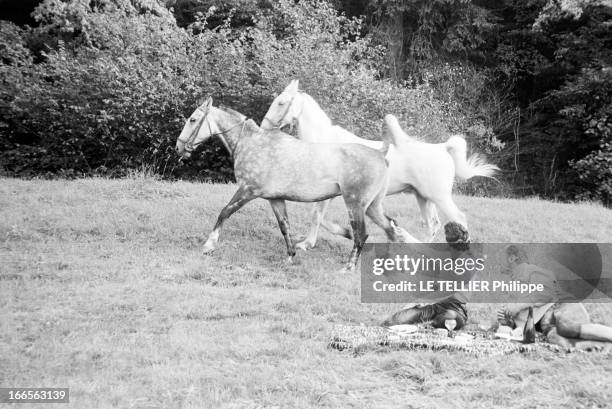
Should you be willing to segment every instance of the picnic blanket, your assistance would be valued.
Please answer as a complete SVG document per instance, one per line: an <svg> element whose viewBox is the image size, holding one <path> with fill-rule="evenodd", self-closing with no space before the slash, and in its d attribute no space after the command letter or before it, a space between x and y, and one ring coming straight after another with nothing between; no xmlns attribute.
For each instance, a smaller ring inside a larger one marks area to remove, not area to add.
<svg viewBox="0 0 612 409"><path fill-rule="evenodd" d="M473 337L467 340L458 335L454 338L449 338L445 331L436 330L430 327L419 327L418 331L411 334L404 334L400 335L386 328L378 326L350 325L336 325L332 330L332 335L329 344L331 348L343 351L348 350L356 353L360 353L372 350L432 350L461 351L478 356L496 356L514 353L548 353L575 352L577 349L567 349L548 343L540 336L535 344L523 344L519 342L497 339L489 339L489 335L484 331L458 331L457 334L466 333Z"/></svg>

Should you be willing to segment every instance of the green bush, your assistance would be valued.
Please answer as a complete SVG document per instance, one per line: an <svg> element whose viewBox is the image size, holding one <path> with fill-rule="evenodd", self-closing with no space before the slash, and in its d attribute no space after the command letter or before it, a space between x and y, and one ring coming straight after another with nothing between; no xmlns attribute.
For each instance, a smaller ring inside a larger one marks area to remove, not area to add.
<svg viewBox="0 0 612 409"><path fill-rule="evenodd" d="M446 135L446 127L443 122L439 104L434 99L431 89L424 87L409 89L391 81L377 78L377 72L369 67L369 63L379 50L371 48L368 38L359 38L355 41L348 41L346 37L355 37L360 30L360 21L337 16L332 8L324 2L316 2L314 7L302 2L296 6L288 2L279 2L279 10L269 18L261 20L257 30L253 30L254 63L259 69L258 73L266 89L277 92L282 90L291 79L300 78L300 87L313 96L331 118L337 123L360 136L371 139L380 139L383 116L388 113L395 113L406 126L412 126L412 132L426 140L435 141Z"/></svg>
<svg viewBox="0 0 612 409"><path fill-rule="evenodd" d="M280 1L252 16L253 26L232 29L230 13L224 24L208 29L208 21L215 13L214 8L199 16L188 29L179 28L171 12L155 3L116 1L99 2L92 9L89 2L44 0L35 13L40 27L24 30L3 22L0 47L7 50L0 66L0 80L4 85L1 95L0 159L4 173L20 175L85 175L92 174L123 175L130 169L146 168L168 177L178 176L220 180L231 179L231 162L220 143L207 143L193 161L180 164L172 149L186 119L205 96L212 95L218 103L225 104L259 121L277 92L293 78L299 78L304 89L315 97L334 120L365 137L379 138L382 116L388 112L396 113L426 138L437 139L445 130L437 104L428 89L405 89L387 81L376 79L376 73L368 68L368 61L377 51L369 46L367 38L359 38L360 22L340 15L324 1L293 2L286 0ZM28 49L28 44L36 44L35 50Z"/></svg>
<svg viewBox="0 0 612 409"><path fill-rule="evenodd" d="M136 13L113 7L104 10L88 12L72 43L59 40L56 47L43 54L44 62L17 65L10 62L4 64L2 74L17 86L3 93L3 122L8 124L2 133L3 148L2 161L5 171L16 174L58 174L63 175L101 173L120 176L130 169L146 166L166 175L200 174L205 178L221 179L230 177L231 165L218 145L207 146L204 153L205 167L201 162L180 166L173 152L173 146L186 118L205 95L229 91L218 79L237 84L247 80L243 55L224 33L210 31L194 36L176 26L170 13ZM49 27L43 26L26 34L32 37L49 34ZM85 36L90 46L82 45ZM238 84L230 92L238 93Z"/></svg>
<svg viewBox="0 0 612 409"><path fill-rule="evenodd" d="M598 200L608 206L612 205L612 73L608 70L591 70L586 72L577 80L565 86L560 92L567 98L572 95L574 104L567 106L561 111L567 122L583 131L580 143L589 153L580 159L570 161L571 168L577 172L579 180L575 187L574 197L579 199ZM576 100L581 103L576 104Z"/></svg>

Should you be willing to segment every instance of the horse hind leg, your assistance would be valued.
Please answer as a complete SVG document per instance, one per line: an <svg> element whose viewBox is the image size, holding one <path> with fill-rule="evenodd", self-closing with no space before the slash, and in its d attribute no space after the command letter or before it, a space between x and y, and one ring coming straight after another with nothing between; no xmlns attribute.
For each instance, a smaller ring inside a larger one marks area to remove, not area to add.
<svg viewBox="0 0 612 409"><path fill-rule="evenodd" d="M458 208L452 199L450 194L442 200L436 200L435 203L443 214L446 216L445 233L447 243L448 242L454 242L459 241L464 242L469 241L468 227L466 215Z"/></svg>
<svg viewBox="0 0 612 409"><path fill-rule="evenodd" d="M345 267L345 272L352 272L355 268L364 244L367 239L367 234L365 220L365 213L363 204L349 196L345 195L344 198L348 212L351 226L353 231L353 238L354 244L348 260Z"/></svg>
<svg viewBox="0 0 612 409"><path fill-rule="evenodd" d="M256 197L250 189L240 186L234 195L220 213L212 232L209 235L203 249L204 254L210 254L216 249L221 229L225 220L247 203Z"/></svg>
<svg viewBox="0 0 612 409"><path fill-rule="evenodd" d="M281 233L282 233L286 243L288 256L288 261L292 262L296 252L291 239L289 232L289 224L285 201L283 200L269 200L274 213L277 219Z"/></svg>
<svg viewBox="0 0 612 409"><path fill-rule="evenodd" d="M422 196L417 192L415 192L415 196L417 200L418 205L420 209L422 217L428 229L429 237L428 242L433 242L441 226L441 222L440 221L435 203L429 200Z"/></svg>
<svg viewBox="0 0 612 409"><path fill-rule="evenodd" d="M346 227L340 226L339 224L323 219L320 224L327 230L333 234L349 239L353 239L353 235L351 229Z"/></svg>

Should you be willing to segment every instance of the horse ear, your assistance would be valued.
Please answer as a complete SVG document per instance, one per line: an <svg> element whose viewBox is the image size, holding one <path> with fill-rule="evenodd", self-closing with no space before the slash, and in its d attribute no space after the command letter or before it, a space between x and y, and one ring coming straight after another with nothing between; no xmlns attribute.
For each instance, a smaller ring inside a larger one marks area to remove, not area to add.
<svg viewBox="0 0 612 409"><path fill-rule="evenodd" d="M293 94L298 92L299 84L299 80L295 79L296 80L292 80L285 90L286 91Z"/></svg>
<svg viewBox="0 0 612 409"><path fill-rule="evenodd" d="M209 96L201 105L199 108L202 110L206 110L210 108L212 105L212 97Z"/></svg>

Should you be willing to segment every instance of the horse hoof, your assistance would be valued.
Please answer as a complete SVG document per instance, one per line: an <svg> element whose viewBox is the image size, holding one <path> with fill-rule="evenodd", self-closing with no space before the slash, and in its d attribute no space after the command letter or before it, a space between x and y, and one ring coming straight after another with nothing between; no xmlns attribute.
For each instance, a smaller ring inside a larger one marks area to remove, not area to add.
<svg viewBox="0 0 612 409"><path fill-rule="evenodd" d="M350 274L354 273L355 269L355 266L351 265L347 265L345 266L339 270L338 271L339 274Z"/></svg>
<svg viewBox="0 0 612 409"><path fill-rule="evenodd" d="M296 256L288 256L286 260L287 264L292 265L300 265L300 259Z"/></svg>
<svg viewBox="0 0 612 409"><path fill-rule="evenodd" d="M300 242L295 245L296 248L304 251L308 251L310 249L314 248L314 244L306 240Z"/></svg>
<svg viewBox="0 0 612 409"><path fill-rule="evenodd" d="M203 250L203 254L208 255L212 254L214 252L215 248L215 245L205 244Z"/></svg>

